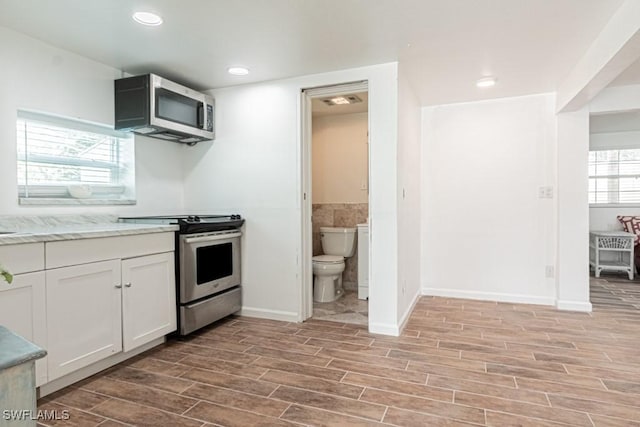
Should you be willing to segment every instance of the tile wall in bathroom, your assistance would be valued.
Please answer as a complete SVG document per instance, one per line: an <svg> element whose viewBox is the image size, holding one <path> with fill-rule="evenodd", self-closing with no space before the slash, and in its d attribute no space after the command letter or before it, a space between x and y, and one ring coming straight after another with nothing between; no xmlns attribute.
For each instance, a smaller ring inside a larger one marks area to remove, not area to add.
<svg viewBox="0 0 640 427"><path fill-rule="evenodd" d="M368 214L368 203L339 203L337 204L312 204L312 211L313 239L313 255L321 255L322 251L320 237L320 227L354 227L358 224L367 222ZM348 289L357 290L357 248L354 256L346 259L345 271L343 274L343 288Z"/></svg>

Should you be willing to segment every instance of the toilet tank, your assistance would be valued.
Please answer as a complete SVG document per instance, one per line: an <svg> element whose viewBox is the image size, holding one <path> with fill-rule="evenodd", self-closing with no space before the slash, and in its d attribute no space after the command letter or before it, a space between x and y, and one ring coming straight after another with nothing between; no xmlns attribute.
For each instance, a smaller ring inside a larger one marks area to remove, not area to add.
<svg viewBox="0 0 640 427"><path fill-rule="evenodd" d="M356 228L323 227L320 227L321 242L324 254L329 255L338 255L346 257L350 257L354 255L356 247Z"/></svg>

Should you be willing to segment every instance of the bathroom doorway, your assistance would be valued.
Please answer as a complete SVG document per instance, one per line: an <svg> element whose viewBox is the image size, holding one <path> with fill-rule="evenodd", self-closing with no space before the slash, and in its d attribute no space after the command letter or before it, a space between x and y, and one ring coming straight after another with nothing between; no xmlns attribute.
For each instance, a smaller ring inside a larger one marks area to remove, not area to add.
<svg viewBox="0 0 640 427"><path fill-rule="evenodd" d="M303 262L305 274L303 281L303 297L307 312L303 319L309 318L355 324L368 325L368 304L369 238L368 227L369 205L369 148L368 139L369 129L368 94L366 81L352 84L305 90L303 94L303 112L308 120L303 120L303 147L308 161L303 161L303 176L307 178L303 218L310 218L303 232L304 246L307 250Z"/></svg>

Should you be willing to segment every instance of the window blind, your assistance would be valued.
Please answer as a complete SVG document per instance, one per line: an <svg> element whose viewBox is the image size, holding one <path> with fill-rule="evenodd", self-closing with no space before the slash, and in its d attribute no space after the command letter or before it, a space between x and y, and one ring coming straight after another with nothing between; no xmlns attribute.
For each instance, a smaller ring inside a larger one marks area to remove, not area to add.
<svg viewBox="0 0 640 427"><path fill-rule="evenodd" d="M633 204L640 203L640 149L620 149L618 150L606 150L590 151L589 156L589 204Z"/></svg>
<svg viewBox="0 0 640 427"><path fill-rule="evenodd" d="M134 150L133 139L130 135L117 132L105 127L56 117L27 112L19 112L17 122L17 155L18 191L21 202L36 199L55 199L70 200L75 199L69 191L72 186L84 186L85 193L82 197L90 200L108 202L132 203L135 199L134 176Z"/></svg>

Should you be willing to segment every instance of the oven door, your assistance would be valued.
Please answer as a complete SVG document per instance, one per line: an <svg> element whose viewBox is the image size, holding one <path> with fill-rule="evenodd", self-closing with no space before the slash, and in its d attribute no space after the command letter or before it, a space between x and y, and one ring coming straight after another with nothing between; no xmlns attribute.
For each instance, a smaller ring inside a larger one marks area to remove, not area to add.
<svg viewBox="0 0 640 427"><path fill-rule="evenodd" d="M185 235L180 235L180 303L185 304L217 293L234 286L240 285L240 241L241 231L220 232Z"/></svg>

